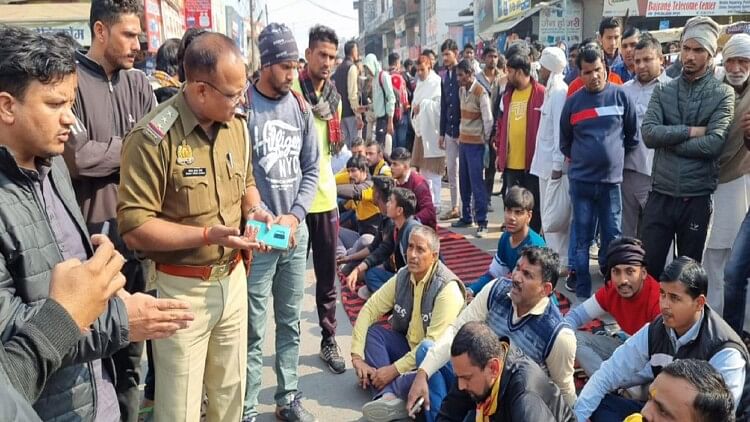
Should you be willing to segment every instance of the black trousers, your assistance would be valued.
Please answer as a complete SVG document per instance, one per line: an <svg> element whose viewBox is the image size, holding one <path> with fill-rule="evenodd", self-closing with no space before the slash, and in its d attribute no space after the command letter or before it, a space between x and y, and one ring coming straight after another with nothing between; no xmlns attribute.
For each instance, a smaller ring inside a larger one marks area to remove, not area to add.
<svg viewBox="0 0 750 422"><path fill-rule="evenodd" d="M314 269L316 280L316 306L323 340L335 336L337 324L336 317L336 305L337 293L335 281L336 277L336 250L338 235L338 210L334 209L328 212L316 213L308 213L306 220L309 232L308 253L312 248Z"/></svg>
<svg viewBox="0 0 750 422"><path fill-rule="evenodd" d="M529 173L525 170L518 170L506 169L504 172L504 182L503 191L506 195L508 191L512 186L520 186L528 190L532 193L534 200L534 205L530 227L539 234L541 234L541 218L540 207L539 184L538 177Z"/></svg>
<svg viewBox="0 0 750 422"><path fill-rule="evenodd" d="M122 421L127 422L137 422L140 405L140 392L138 388L142 378L141 369L141 364L144 342L133 343L117 352L112 356L115 368L115 385ZM125 290L131 293L144 292L146 283L146 275L142 263L135 259L129 259L122 268L122 272L126 279Z"/></svg>
<svg viewBox="0 0 750 422"><path fill-rule="evenodd" d="M712 201L710 195L678 198L652 191L649 195L644 211L641 229L642 239L646 253L647 271L657 279L663 271L670 245L675 238L678 256L687 256L700 262L703 254L710 217L712 213Z"/></svg>

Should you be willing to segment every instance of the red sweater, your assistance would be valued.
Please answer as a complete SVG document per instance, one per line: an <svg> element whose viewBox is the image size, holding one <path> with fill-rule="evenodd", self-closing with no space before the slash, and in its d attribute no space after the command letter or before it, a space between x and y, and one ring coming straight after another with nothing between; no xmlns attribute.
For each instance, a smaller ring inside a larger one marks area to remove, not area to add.
<svg viewBox="0 0 750 422"><path fill-rule="evenodd" d="M606 283L605 286L598 290L595 295L596 300L601 307L603 309L613 316L623 331L629 335L632 335L645 325L655 319L660 314L659 299L659 283L649 274L644 281L643 287L639 293L632 298L626 299L619 295L616 287L613 282Z"/></svg>
<svg viewBox="0 0 750 422"><path fill-rule="evenodd" d="M541 109L544 99L545 87L531 78L531 85L532 91L527 106L527 120L525 159L525 169L528 173L535 152L537 133L541 117ZM504 112L502 117L497 120L497 133L496 137L497 157L496 166L499 171L504 171L507 163L508 139L508 121L510 113L506 112L509 110L514 88L509 85L502 98L503 108Z"/></svg>
<svg viewBox="0 0 750 422"><path fill-rule="evenodd" d="M417 203L414 218L418 220L421 224L437 230L437 221L436 212L428 182L416 170L412 169L406 183L396 185L410 190L415 194Z"/></svg>

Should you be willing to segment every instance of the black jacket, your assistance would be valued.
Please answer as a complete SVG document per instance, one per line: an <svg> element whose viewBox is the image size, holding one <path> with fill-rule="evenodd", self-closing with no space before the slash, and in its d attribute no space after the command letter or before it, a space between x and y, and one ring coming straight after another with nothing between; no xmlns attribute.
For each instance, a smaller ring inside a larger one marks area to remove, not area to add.
<svg viewBox="0 0 750 422"><path fill-rule="evenodd" d="M570 408L565 402L558 388L537 364L526 357L511 351L505 361L502 375L497 412L489 419L494 422L575 422L574 414ZM455 384L443 401L437 421L442 422L462 422L468 414L476 409L476 404L468 394L459 390Z"/></svg>
<svg viewBox="0 0 750 422"><path fill-rule="evenodd" d="M47 216L42 198L38 197L31 181L21 171L7 147L0 146L0 334L3 342L8 341L22 329L43 306L48 295L51 272L56 264L64 260L55 236L55 229ZM96 391L90 362L101 358L103 366L112 375L112 361L108 357L129 344L127 311L121 298L112 298L107 308L91 327L91 331L68 350L61 363L61 368L53 373L35 404L35 408L43 420L93 420L95 415ZM81 233L89 257L93 251L83 219L78 209L68 173L62 158L53 156L48 177Z"/></svg>
<svg viewBox="0 0 750 422"><path fill-rule="evenodd" d="M66 144L64 157L72 178L78 202L89 230L97 234L105 220L112 224L110 236L120 252L131 258L119 237L116 222L117 191L119 182L120 158L123 139L136 123L155 107L156 101L152 88L145 74L138 70L119 70L108 79L104 69L81 52L76 52L78 85L73 112L77 120L69 140Z"/></svg>
<svg viewBox="0 0 750 422"><path fill-rule="evenodd" d="M68 313L55 301L47 300L38 311L25 325L0 347L0 421L38 421L39 418L31 406L42 391L47 381L56 370L60 368L65 353L74 346L80 336L79 328Z"/></svg>

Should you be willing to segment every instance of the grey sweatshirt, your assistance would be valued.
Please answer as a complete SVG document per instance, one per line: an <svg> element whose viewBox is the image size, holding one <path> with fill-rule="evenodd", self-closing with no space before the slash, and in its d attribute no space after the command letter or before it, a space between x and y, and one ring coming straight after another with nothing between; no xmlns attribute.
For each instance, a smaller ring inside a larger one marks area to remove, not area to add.
<svg viewBox="0 0 750 422"><path fill-rule="evenodd" d="M251 108L248 125L253 147L253 174L264 205L275 215L292 214L301 222L305 219L316 193L319 171L319 148L311 110L304 115L296 98L290 93L277 100L267 98L254 87L251 90Z"/></svg>

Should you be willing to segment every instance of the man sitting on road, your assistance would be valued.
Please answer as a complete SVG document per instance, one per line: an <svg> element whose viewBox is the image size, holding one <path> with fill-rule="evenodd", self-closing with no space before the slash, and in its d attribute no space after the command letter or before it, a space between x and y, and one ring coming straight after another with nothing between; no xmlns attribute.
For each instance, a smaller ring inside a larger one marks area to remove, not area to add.
<svg viewBox="0 0 750 422"><path fill-rule="evenodd" d="M607 254L607 276L604 286L591 297L566 315L565 319L573 328L580 328L594 319L603 317L607 314L612 315L622 331L617 336L597 335L581 330L575 331L577 343L576 359L589 378L626 338L634 334L645 325L652 321L660 314L659 303L659 284L645 269L645 252L639 239L624 237L611 242Z"/></svg>
<svg viewBox="0 0 750 422"><path fill-rule="evenodd" d="M441 377L434 374L450 360L450 346L458 330L469 321L486 321L498 337L508 337L512 345L548 371L553 382L559 387L566 402L571 405L577 401L573 379L576 343L573 331L564 320L559 310L549 298L559 275L559 259L557 254L545 247L529 247L523 250L510 279L502 278L487 284L429 351L420 366L409 395L408 405L409 409L421 396L428 407L432 399L430 392Z"/></svg>
<svg viewBox="0 0 750 422"><path fill-rule="evenodd" d="M592 376L581 392L574 409L579 422L583 422L590 418L591 422L621 420L634 412L639 412L645 403L641 401L627 399L614 394L618 389L651 382L672 360L690 358L708 361L722 376L733 395L738 418L744 418L747 414L747 369L748 355L746 347L732 328L706 304L708 282L706 273L699 263L688 257L682 256L673 261L664 271L660 278L660 305L661 315L638 331L613 353Z"/></svg>
<svg viewBox="0 0 750 422"><path fill-rule="evenodd" d="M346 281L349 289L353 291L360 274L364 274L366 285L360 292L360 296L365 297L376 291L390 279L398 270L406 265L406 253L411 230L421 225L414 217L417 202L413 192L404 188L393 188L386 206L386 214L393 222L393 229L390 236L378 245L348 276Z"/></svg>
<svg viewBox="0 0 750 422"><path fill-rule="evenodd" d="M515 266L520 255L520 251L529 246L535 246L542 247L546 246L543 238L529 227L533 212L534 204L534 197L530 191L520 186L514 186L509 189L504 198L504 223L505 229L498 242L497 251L487 272L472 283L467 284L467 288L471 296L475 295L488 283L495 278L507 277Z"/></svg>
<svg viewBox="0 0 750 422"><path fill-rule="evenodd" d="M458 381L442 403L438 420L458 422L468 420L499 422L523 421L528 422L547 421L570 422L574 421L573 412L565 401L556 385L550 381L546 373L533 361L527 357L509 350L509 345L506 338L501 340L487 324L480 322L469 322L458 331L450 349L451 361Z"/></svg>
<svg viewBox="0 0 750 422"><path fill-rule="evenodd" d="M439 242L437 234L430 227L418 226L410 233L407 253L407 266L401 269L382 286L365 304L357 319L352 336L352 364L363 388L374 386L378 399L365 405L362 409L366 419L377 421L393 420L406 417L405 400L414 377L414 373L403 375L415 369L417 364L418 344L423 352L431 343L442 335L445 330L456 318L464 304L464 288L457 276L438 260ZM391 330L377 323L383 316L391 312ZM419 345L424 341L430 341L425 345Z"/></svg>
<svg viewBox="0 0 750 422"><path fill-rule="evenodd" d="M711 422L716 421L735 422L734 405L732 395L720 374L707 361L692 359L679 359L666 366L655 379L651 386L648 401L640 413L629 416L623 422L667 422L671 421L692 422Z"/></svg>

